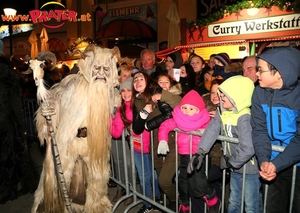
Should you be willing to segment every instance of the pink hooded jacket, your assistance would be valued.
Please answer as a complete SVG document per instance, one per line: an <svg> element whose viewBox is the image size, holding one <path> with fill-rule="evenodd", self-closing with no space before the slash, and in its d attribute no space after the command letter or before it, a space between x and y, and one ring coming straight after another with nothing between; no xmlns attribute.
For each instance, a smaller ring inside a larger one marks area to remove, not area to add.
<svg viewBox="0 0 300 213"><path fill-rule="evenodd" d="M205 107L205 104L202 98L195 90L192 90L186 94L183 98L179 106L176 106L173 111L173 118L167 120L162 123L159 128L158 133L158 140L161 141L163 140L168 141L168 133L176 128L179 128L180 130L188 132L192 131L196 131L199 129L205 128L208 124L210 120L209 114ZM190 154L190 138L189 134L179 133L177 139L178 153L184 155ZM195 115L191 116L185 114L181 111L181 107L186 104L190 104L198 108L199 112ZM200 142L201 136L192 136L192 154L195 154L198 148Z"/></svg>
<svg viewBox="0 0 300 213"><path fill-rule="evenodd" d="M142 151L141 142L143 142L143 153L150 153L150 132L149 132L145 130L144 131L141 135L135 135L133 131L131 132L133 137L134 145L134 150L137 152L141 153ZM116 114L114 119L112 119L110 132L113 138L119 138L122 134L124 127L125 126L122 120L120 112L120 106L117 110ZM133 117L133 113L131 108L130 107L130 102L125 102L126 107L126 111L125 111L127 119L131 121L132 121Z"/></svg>

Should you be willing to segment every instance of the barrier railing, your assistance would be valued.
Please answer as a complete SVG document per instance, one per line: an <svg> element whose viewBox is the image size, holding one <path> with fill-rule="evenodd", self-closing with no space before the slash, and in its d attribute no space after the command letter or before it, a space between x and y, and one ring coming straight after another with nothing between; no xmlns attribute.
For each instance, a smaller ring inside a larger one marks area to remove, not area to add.
<svg viewBox="0 0 300 213"><path fill-rule="evenodd" d="M134 158L134 150L130 149L130 159L132 164L131 169L132 170L128 172L128 163L126 157L124 160L123 165L113 164L112 168L112 172L111 179L121 186L126 189L126 194L119 200L114 204L113 208L113 212L115 212L120 204L126 199L133 196L133 202L126 208L125 212L128 212L132 208L140 204L143 200L149 203L154 207L162 211L162 212L173 213L171 209L167 208L167 200L165 194L163 197L163 203L157 202L154 189L152 193L152 198L146 197L137 186L136 179L136 172L134 167L135 163ZM223 170L222 183L221 181L222 187L222 206L221 211L222 213L226 212L228 201L226 195L228 192L229 188L226 187L226 181L227 175L226 170ZM264 194L261 200L261 212L266 213L266 201L268 188L268 184L264 184L265 190ZM244 202L245 186L245 169L244 167L243 179L242 184L243 182L241 201L241 213L245 212ZM225 143L238 143L238 139L219 135L218 140L222 141ZM297 166L294 164L293 171L293 182L291 188L291 192L290 197L293 198L295 192L296 170ZM123 131L122 139L121 143L115 143L112 145L118 146L122 146L123 155L126 156L125 150L125 146L127 146L127 142L125 140L125 136ZM124 167L125 171L125 178L123 178L123 182L116 174L116 170L120 171L120 167ZM193 131L185 134L201 136L203 135L204 129L197 131ZM154 160L154 154L156 154L158 150L153 150L153 132L151 135L151 156ZM284 146L277 146L273 145L272 150L280 152L284 150ZM179 195L178 188L178 171L174 178L176 185L176 194ZM176 170L177 172L179 167L178 163L178 159L179 155L176 154ZM208 174L208 154L206 157L206 174ZM292 207L293 199L291 199L290 202L289 212L292 213ZM177 141L177 132L183 132L175 128L175 138ZM179 200L177 198L176 203L177 208L176 211L177 213L178 211ZM131 137L130 142L131 147L133 147L133 141ZM128 175L131 171L132 178L128 179ZM155 170L153 169L152 176L156 175L155 174ZM154 164L152 159L152 165L154 169ZM151 184L154 186L154 179ZM205 207L203 212L207 212ZM177 145L175 151L177 154ZM226 145L222 147L228 147ZM142 165L144 163L142 159ZM192 205L190 201L190 207ZM227 150L222 150L225 152ZM141 182L142 180L138 180ZM190 139L191 142L191 136Z"/></svg>
<svg viewBox="0 0 300 213"><path fill-rule="evenodd" d="M144 200L146 201L158 209L167 213L171 213L175 212L167 208L167 200L165 194L162 199L163 203L155 201L155 191L153 190L151 199L145 196L137 185L137 179L134 156L134 151L132 148L126 152L128 145L125 138L125 132L124 130L120 143L116 142L112 144L112 148L117 150L115 155L111 157L111 162L117 161L120 162L116 164L112 163L112 172L111 179L115 181L119 185L125 189L126 193L117 201L113 207L113 212L115 212L120 204L129 197L133 196L133 202L126 207L125 213L135 206L140 204ZM29 137L36 138L37 134L34 119L34 115L38 107L37 101L34 99L24 99L23 103L26 123ZM221 213L225 212L227 202L226 194L228 193L226 187L226 170L223 170L222 185L222 206ZM293 169L290 199L289 212L290 213L292 212L293 200L295 192L296 172L297 166L294 164ZM265 192L262 198L262 212L266 213L266 202L268 190L268 185L265 183L264 188ZM223 136L219 136L218 140L228 143L238 143L238 139ZM154 159L154 154L156 154L158 150L153 150L153 132L151 135L151 158ZM242 189L241 204L241 212L244 212L244 186ZM193 131L186 134L201 136L205 130L200 130L198 131ZM280 152L284 150L284 146L277 146L273 145L272 150ZM176 173L174 178L176 185L176 194L179 194L178 189L178 172ZM175 151L176 152L175 169L178 171L179 165L178 164L177 145ZM208 173L208 156L206 156L206 173ZM175 140L177 140L177 134L181 130L177 129L175 131ZM133 148L133 140L131 136L129 145ZM178 211L179 199L176 200L177 211ZM155 170L152 170L152 176L155 177ZM144 160L142 157L142 168L144 168ZM123 170L124 176L120 176L122 168ZM243 187L245 182L245 177L243 174ZM154 163L152 159L152 168L154 168ZM154 186L154 178L152 181L152 186ZM121 149L119 149L121 144ZM121 156L126 156L125 158ZM144 183L144 187L146 187Z"/></svg>

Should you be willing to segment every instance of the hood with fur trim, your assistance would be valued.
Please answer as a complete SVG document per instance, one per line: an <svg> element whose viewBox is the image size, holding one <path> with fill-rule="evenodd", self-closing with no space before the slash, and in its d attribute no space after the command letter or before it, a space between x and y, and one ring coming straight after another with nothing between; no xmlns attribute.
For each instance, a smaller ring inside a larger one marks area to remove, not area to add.
<svg viewBox="0 0 300 213"><path fill-rule="evenodd" d="M182 88L180 83L177 83L173 85L173 87L172 85L168 91L173 94L176 95L181 95L182 93Z"/></svg>

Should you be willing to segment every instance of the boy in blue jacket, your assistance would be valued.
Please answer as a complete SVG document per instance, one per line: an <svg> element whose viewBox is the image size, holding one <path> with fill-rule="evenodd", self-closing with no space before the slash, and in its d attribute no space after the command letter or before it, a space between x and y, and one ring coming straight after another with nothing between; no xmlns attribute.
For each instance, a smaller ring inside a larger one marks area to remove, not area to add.
<svg viewBox="0 0 300 213"><path fill-rule="evenodd" d="M297 162L295 193L292 212L300 212L300 172L299 168L300 154L300 86L298 78L300 71L300 51L291 47L281 47L268 50L257 56L257 60L258 70L256 74L258 78L259 84L253 92L251 113L252 137L256 155L260 165L260 176L269 184L267 195L266 208L266 212L278 213L289 212L290 193L292 181L292 166ZM271 145L285 146L284 152L272 151Z"/></svg>

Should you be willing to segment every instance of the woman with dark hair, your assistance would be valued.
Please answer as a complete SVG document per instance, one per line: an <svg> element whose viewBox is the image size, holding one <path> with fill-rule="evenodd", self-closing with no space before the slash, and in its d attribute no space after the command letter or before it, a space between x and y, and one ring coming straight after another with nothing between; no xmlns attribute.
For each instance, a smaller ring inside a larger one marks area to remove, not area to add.
<svg viewBox="0 0 300 213"><path fill-rule="evenodd" d="M145 127L146 119L154 114L158 114L159 113L155 103L152 101L151 96L153 93L152 81L150 76L144 72L138 71L133 76L133 87L132 92L131 107L133 115L133 119L132 124L133 133L137 135L141 135L145 131ZM150 142L146 148L145 144L146 140L134 138L134 150L140 149L141 152L140 154L135 151L134 156L135 163L138 173L139 177L143 177L140 180L141 190L143 194L147 197L151 198L152 193L152 189L151 185L153 178L155 185L153 188L154 194L157 199L160 197L160 191L158 185L156 171L153 172L151 155L150 154ZM148 212L154 210L151 204L143 200L143 205L138 212L139 213ZM147 155L141 153L147 151ZM142 162L144 162L144 167L142 167ZM150 134L149 136L149 142L150 140Z"/></svg>
<svg viewBox="0 0 300 213"><path fill-rule="evenodd" d="M200 78L199 80L200 74L201 74L203 69L205 66L205 60L199 55L195 54L191 54L189 58L189 62L190 64L193 68L194 72L196 73L195 84L197 85L202 82L199 82Z"/></svg>
<svg viewBox="0 0 300 213"><path fill-rule="evenodd" d="M176 166L175 138L174 133L169 134L169 152L167 156L163 156L157 155L158 139L157 131L160 124L167 119L172 117L173 108L180 103L181 99L179 95L176 96L170 92L174 89L167 75L162 74L158 76L157 85L155 82L151 82L150 78L146 73L138 72L133 75L133 99L132 103L133 115L133 131L137 134L141 134L145 128L151 132L153 129L154 162L154 166L158 176L159 185L161 189L166 195L169 202L167 207L175 211L176 209L176 201L177 197L175 184L173 183L173 179L177 170L175 164Z"/></svg>
<svg viewBox="0 0 300 213"><path fill-rule="evenodd" d="M193 67L189 64L182 64L180 67L180 81L179 81L181 85L182 89L182 93L181 95L182 97L191 90L194 89L195 85L195 80L196 74L193 69Z"/></svg>
<svg viewBox="0 0 300 213"><path fill-rule="evenodd" d="M214 72L209 66L205 66L202 71L200 75L198 76L197 77L196 82L195 89L201 96L209 92L210 90L210 84L213 72Z"/></svg>

